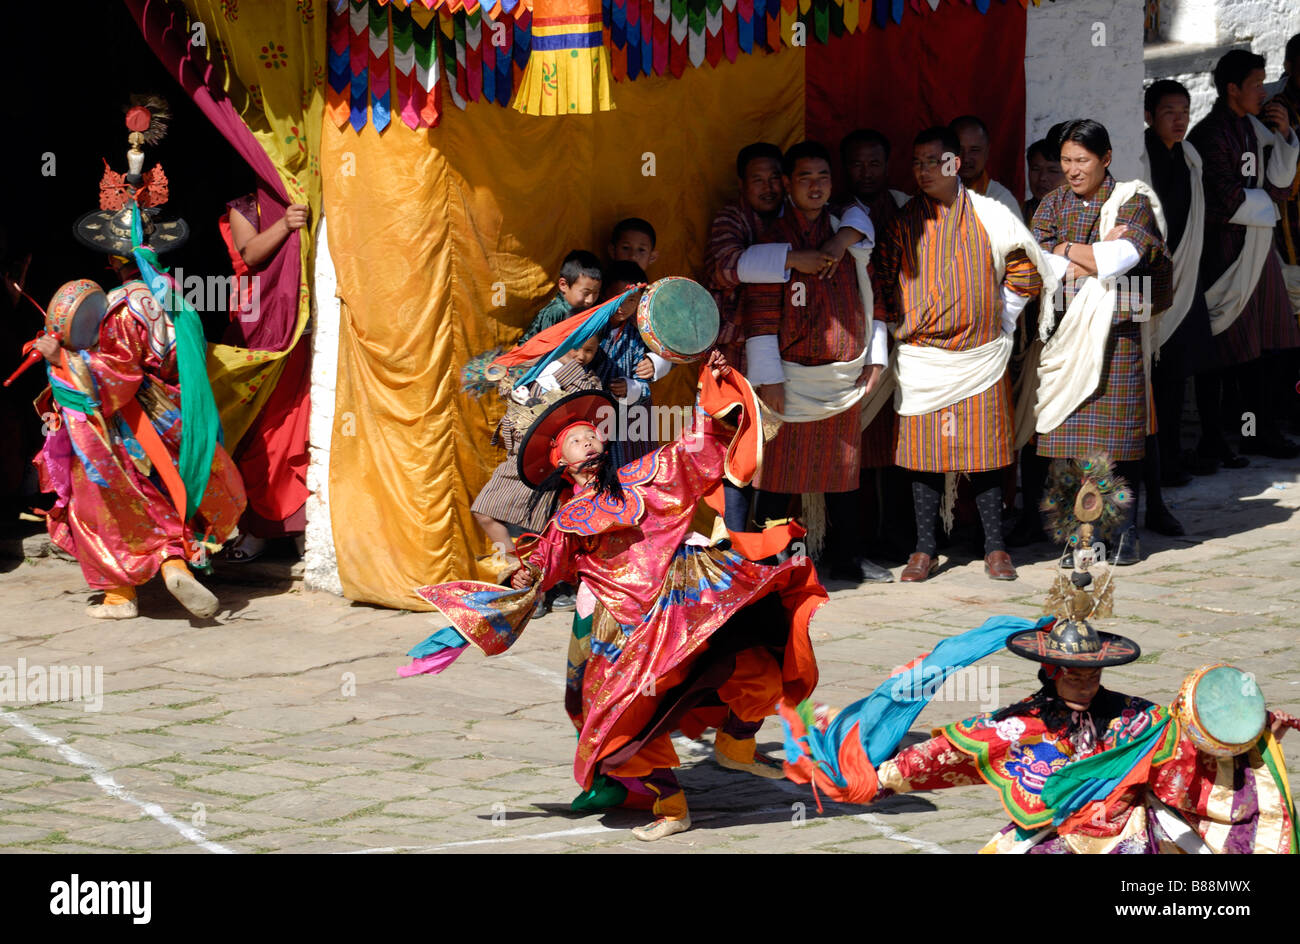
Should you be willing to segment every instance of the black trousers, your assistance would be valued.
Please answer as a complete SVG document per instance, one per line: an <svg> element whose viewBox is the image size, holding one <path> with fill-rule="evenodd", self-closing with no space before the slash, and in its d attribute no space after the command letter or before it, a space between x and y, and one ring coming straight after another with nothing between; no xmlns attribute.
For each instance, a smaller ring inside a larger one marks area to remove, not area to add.
<svg viewBox="0 0 1300 944"><path fill-rule="evenodd" d="M1188 374L1186 368L1186 354L1183 345L1166 344L1152 368L1152 388L1158 428L1159 466L1173 474L1181 468L1182 443L1181 436L1183 410Z"/></svg>

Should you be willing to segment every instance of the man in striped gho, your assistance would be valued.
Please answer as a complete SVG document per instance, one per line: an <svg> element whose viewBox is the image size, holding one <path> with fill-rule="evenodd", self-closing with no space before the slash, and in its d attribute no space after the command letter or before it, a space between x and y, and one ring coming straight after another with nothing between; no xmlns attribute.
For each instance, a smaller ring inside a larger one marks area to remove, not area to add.
<svg viewBox="0 0 1300 944"><path fill-rule="evenodd" d="M949 526L957 473L969 475L985 538L985 571L992 579L1011 580L1018 576L1005 549L1001 525L1002 469L1013 462L1014 427L1008 366L1016 321L1030 299L1042 293L1045 306L1056 284L1032 236L1012 213L996 201L974 193L961 182L958 138L949 128L937 127L919 133L913 145L913 167L920 194L906 204L879 242L874 262L875 319L890 324L898 342L892 360L899 384L894 400L899 417L897 464L914 472L912 491L918 543L901 575L904 582L922 582L936 570L936 527L942 503Z"/></svg>
<svg viewBox="0 0 1300 944"><path fill-rule="evenodd" d="M827 529L825 562L830 577L855 583L892 581L888 571L863 557L860 550L858 490L861 455L861 403L881 379L886 338L871 328L865 299L871 290L866 273L875 230L861 209L849 208L841 222L827 208L832 189L829 152L818 142L806 141L792 147L783 157L783 174L789 205L760 237L760 242L775 251L775 260L786 260L790 250L828 249L832 260L816 275L790 276L789 262L776 261L769 284L747 284L742 293L741 312L746 341L747 375L765 403L784 420L780 432L765 448L754 517L757 524L785 518L793 495L800 495L804 519L818 522L823 495ZM819 528L810 527L809 549L816 558Z"/></svg>

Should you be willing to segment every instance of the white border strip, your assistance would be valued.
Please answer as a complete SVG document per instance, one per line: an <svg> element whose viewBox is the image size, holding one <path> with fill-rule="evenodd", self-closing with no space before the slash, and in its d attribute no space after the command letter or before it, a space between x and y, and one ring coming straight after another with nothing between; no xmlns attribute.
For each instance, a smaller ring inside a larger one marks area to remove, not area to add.
<svg viewBox="0 0 1300 944"><path fill-rule="evenodd" d="M203 832L192 826L175 819L157 804L139 799L115 781L102 764L68 744L60 738L42 731L13 710L0 713L1 718L34 740L55 748L70 763L87 769L93 782L109 795L134 806L160 823L177 831L187 840L211 853L222 854L236 854L234 850L207 839Z"/></svg>

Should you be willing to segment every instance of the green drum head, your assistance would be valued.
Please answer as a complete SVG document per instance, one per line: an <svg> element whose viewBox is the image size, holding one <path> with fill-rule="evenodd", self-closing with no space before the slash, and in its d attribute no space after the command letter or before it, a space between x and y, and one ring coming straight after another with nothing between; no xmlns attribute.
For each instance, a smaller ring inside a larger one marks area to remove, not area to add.
<svg viewBox="0 0 1300 944"><path fill-rule="evenodd" d="M1253 677L1231 666L1219 666L1210 670L1197 682L1194 694L1196 715L1202 727L1214 739L1229 746L1252 743L1259 737L1266 724L1266 708L1263 696Z"/></svg>
<svg viewBox="0 0 1300 944"><path fill-rule="evenodd" d="M646 314L654 334L664 349L682 357L694 358L708 350L716 341L719 330L719 315L717 306L711 294L697 282L683 278L672 278L660 283L649 300Z"/></svg>

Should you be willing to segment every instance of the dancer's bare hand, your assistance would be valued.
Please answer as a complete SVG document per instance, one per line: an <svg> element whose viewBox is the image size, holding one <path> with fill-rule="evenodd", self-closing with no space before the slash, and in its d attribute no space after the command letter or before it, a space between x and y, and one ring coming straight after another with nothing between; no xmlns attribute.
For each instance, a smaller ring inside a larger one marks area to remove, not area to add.
<svg viewBox="0 0 1300 944"><path fill-rule="evenodd" d="M634 375L637 379L646 380L652 379L654 375L654 364L648 356L641 359L636 366L634 370Z"/></svg>
<svg viewBox="0 0 1300 944"><path fill-rule="evenodd" d="M1300 729L1300 724L1295 717L1287 713L1274 709L1269 712L1269 717L1271 724L1271 731L1275 738L1280 741L1288 728L1296 728Z"/></svg>
<svg viewBox="0 0 1300 944"><path fill-rule="evenodd" d="M50 335L43 335L34 341L34 347L48 362L53 364L58 362L58 354L60 347L60 342Z"/></svg>
<svg viewBox="0 0 1300 944"><path fill-rule="evenodd" d="M531 574L527 567L521 567L511 576L510 585L514 590L522 590L528 588L531 584Z"/></svg>

